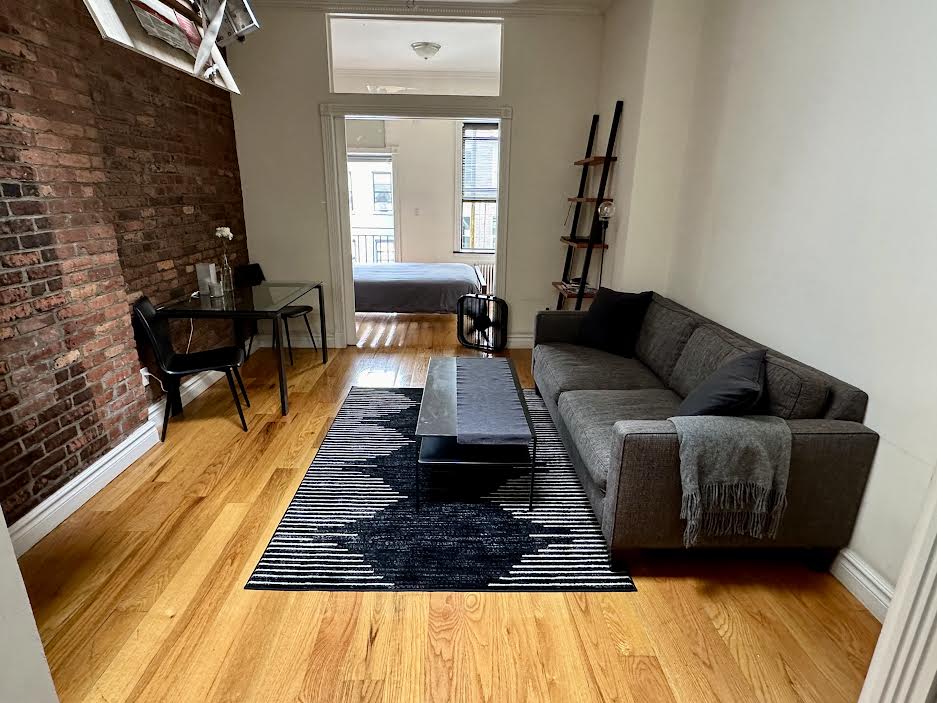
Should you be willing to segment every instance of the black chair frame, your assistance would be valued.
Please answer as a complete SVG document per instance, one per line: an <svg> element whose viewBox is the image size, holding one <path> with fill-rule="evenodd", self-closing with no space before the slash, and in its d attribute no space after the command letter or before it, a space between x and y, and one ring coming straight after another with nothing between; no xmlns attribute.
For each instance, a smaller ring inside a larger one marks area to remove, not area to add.
<svg viewBox="0 0 937 703"><path fill-rule="evenodd" d="M170 416L172 412L172 398L178 398L182 377L208 371L221 371L225 373L238 413L243 431L247 432L248 428L235 384L236 380L248 409L250 402L239 369L246 356L240 347L232 346L192 353L180 354L175 352L172 346L168 321L160 316L148 298L144 296L133 305L134 318L145 334L154 352L157 363L164 378L166 397L160 441L165 441Z"/></svg>
<svg viewBox="0 0 937 703"><path fill-rule="evenodd" d="M314 351L318 349L307 315L315 310L309 305L292 305L284 308L273 324L278 324L282 321L285 332L288 350L290 365L294 363L288 320L302 317L310 337ZM260 264L253 263L236 267L234 273L234 283L236 287L248 287L263 283L266 279ZM256 331L256 325L249 336L246 353L249 357Z"/></svg>

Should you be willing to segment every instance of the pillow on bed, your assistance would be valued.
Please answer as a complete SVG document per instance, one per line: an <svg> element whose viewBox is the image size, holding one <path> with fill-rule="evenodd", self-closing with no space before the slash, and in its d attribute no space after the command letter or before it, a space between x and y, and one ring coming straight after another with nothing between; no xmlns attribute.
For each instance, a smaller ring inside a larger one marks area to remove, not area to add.
<svg viewBox="0 0 937 703"><path fill-rule="evenodd" d="M645 314L652 297L652 292L634 293L624 293L600 287L581 325L579 340L581 344L606 351L626 357L632 357Z"/></svg>

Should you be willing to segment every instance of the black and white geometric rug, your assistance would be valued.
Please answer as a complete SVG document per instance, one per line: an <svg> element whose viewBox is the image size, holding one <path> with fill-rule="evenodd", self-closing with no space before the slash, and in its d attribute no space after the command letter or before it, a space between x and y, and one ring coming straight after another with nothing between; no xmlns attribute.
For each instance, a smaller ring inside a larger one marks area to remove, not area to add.
<svg viewBox="0 0 937 703"><path fill-rule="evenodd" d="M350 391L299 488L247 584L248 589L301 590L408 590L431 591L495 590L526 591L635 591L635 587L628 573L610 566L609 552L594 515L543 401L531 391L524 391L538 439L538 460L533 512L528 511L529 466L501 468L470 467L422 469L420 509L414 498L416 464L419 446L415 433L422 388L380 389L354 387Z"/></svg>

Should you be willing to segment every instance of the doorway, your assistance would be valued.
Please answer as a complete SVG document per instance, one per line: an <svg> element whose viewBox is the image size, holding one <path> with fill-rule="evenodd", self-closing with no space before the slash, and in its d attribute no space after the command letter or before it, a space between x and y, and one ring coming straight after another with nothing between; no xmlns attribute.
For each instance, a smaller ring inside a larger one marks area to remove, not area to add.
<svg viewBox="0 0 937 703"><path fill-rule="evenodd" d="M351 237L351 255L353 264L392 263L400 261L400 239L398 235L399 207L396 202L395 172L393 153L365 153L349 151L347 155L348 169L349 217Z"/></svg>
<svg viewBox="0 0 937 703"><path fill-rule="evenodd" d="M327 175L334 195L329 212L330 240L338 246L329 247L333 272L335 304L341 314L346 344L356 344L356 276L363 276L362 264L386 264L404 267L457 266L477 270L484 283L478 291L496 295L505 288L506 275L498 265L505 253L511 116L510 108L490 108L469 111L436 107L424 113L413 108L366 111L359 107L322 106ZM391 302L389 312L432 312L428 310L395 310Z"/></svg>

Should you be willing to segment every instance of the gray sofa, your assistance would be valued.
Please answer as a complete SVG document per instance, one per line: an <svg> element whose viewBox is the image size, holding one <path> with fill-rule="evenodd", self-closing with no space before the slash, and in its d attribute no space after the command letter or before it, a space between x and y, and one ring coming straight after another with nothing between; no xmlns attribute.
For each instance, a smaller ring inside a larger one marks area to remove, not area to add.
<svg viewBox="0 0 937 703"><path fill-rule="evenodd" d="M666 419L673 416L682 398L722 363L742 353L763 347L655 293L641 327L634 358L626 358L577 344L578 331L585 312L543 311L536 316L532 376L572 459L614 557L637 548L682 548L684 525L679 516L682 494L679 469L679 449L675 426ZM879 437L862 424L868 396L861 390L772 350L766 357L766 390L770 413L787 419L793 435L787 511L776 540L754 540L743 537L702 538L699 546L807 547L825 563L849 541Z"/></svg>

